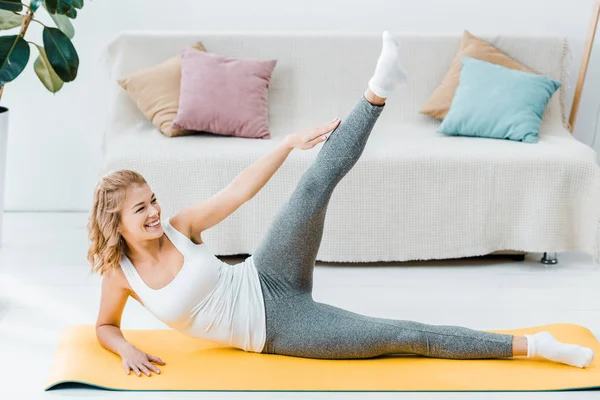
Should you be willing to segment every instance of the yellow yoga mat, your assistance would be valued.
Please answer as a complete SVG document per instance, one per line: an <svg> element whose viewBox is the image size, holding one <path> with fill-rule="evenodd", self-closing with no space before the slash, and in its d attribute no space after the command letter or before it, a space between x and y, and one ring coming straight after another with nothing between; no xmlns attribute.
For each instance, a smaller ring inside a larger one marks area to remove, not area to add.
<svg viewBox="0 0 600 400"><path fill-rule="evenodd" d="M562 342L579 344L592 348L596 355L592 366L582 369L539 359L516 358L487 360L450 360L408 355L389 355L368 359L344 360L325 360L247 352L208 341L192 338L173 330L123 330L124 337L139 349L164 359L167 365L159 366L161 374L144 375L126 374L119 356L103 348L97 340L94 325L79 325L65 329L60 340L45 390L56 388L61 384L71 382L116 390L151 391L463 391L544 391L600 388L600 345L588 328L572 324L553 324L529 328L489 331L521 335L547 330Z"/></svg>

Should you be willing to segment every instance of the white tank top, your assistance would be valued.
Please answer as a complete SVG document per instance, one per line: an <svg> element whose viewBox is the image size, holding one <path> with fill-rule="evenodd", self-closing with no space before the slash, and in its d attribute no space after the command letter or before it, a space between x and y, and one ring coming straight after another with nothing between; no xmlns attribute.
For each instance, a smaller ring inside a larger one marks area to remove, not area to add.
<svg viewBox="0 0 600 400"><path fill-rule="evenodd" d="M191 336L213 341L245 350L261 353L265 344L266 334L264 300L257 271L251 255L244 261L235 265L231 265L218 259L209 248L206 243L196 244L170 224L169 218L162 222L163 229L168 238L184 257L184 263L180 271L168 285L158 290L153 289L147 286L128 257L124 254L121 263L122 270L132 288L143 303L144 307L160 320L170 327Z"/></svg>

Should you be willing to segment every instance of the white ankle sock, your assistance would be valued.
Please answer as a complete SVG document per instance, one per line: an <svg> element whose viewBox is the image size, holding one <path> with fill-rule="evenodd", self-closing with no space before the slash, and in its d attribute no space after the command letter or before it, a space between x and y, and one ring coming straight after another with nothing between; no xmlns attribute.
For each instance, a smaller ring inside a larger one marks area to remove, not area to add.
<svg viewBox="0 0 600 400"><path fill-rule="evenodd" d="M594 357L594 353L592 349L577 345L559 342L550 332L544 331L531 335L524 335L528 341L528 351L527 358L531 358L537 356L553 361L562 363L581 368L585 367L590 365Z"/></svg>
<svg viewBox="0 0 600 400"><path fill-rule="evenodd" d="M376 65L375 71L373 76L368 83L369 89L379 97L387 98L395 89L405 84L407 80L407 74L400 62L400 44L395 40L390 32L386 30L382 35L382 40L383 44L381 53Z"/></svg>

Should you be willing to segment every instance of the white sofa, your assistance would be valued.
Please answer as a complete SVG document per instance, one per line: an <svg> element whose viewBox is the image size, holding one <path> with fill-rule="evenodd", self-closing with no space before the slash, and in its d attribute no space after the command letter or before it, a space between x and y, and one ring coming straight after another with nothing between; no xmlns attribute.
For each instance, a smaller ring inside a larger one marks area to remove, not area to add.
<svg viewBox="0 0 600 400"><path fill-rule="evenodd" d="M360 160L336 188L329 205L318 260L329 262L364 262L444 259L503 253L540 252L551 256L566 250L580 250L599 258L600 172L593 149L574 138L566 127L565 84L552 98L544 114L539 143L529 144L506 140L445 136L435 132L441 122L419 114L418 110L441 81L458 49L461 32L451 35L394 34L402 43L403 63L410 76L408 86L389 99ZM104 55L110 89L110 108L102 144L103 160L101 175L120 169L135 169L144 175L157 195L165 215L172 215L185 206L202 201L224 188L243 169L272 150L285 135L324 123L337 116L343 119L364 92L381 48L381 33L332 32L182 31L125 31L108 43ZM208 51L229 56L278 59L269 88L269 121L272 139L251 139L204 134L169 139L147 121L115 80L141 68L157 64L199 39ZM253 254L280 206L287 200L299 179L323 145L307 150L295 150L260 192L228 218L202 235L216 255ZM536 71L566 84L570 46L562 37L480 36Z"/></svg>

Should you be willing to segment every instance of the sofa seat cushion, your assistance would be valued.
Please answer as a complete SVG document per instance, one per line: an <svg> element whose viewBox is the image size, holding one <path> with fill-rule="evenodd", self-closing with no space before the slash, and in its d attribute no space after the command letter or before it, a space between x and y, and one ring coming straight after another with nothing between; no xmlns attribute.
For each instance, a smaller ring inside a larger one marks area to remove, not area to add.
<svg viewBox="0 0 600 400"><path fill-rule="evenodd" d="M392 156L400 154L409 158L427 157L419 162L440 162L431 156L435 155L449 161L464 162L468 156L470 161L488 161L499 160L528 163L538 158L567 158L588 162L595 162L595 153L593 149L574 138L569 131L561 127L542 127L538 143L534 144L498 139L449 136L436 132L437 125L404 124L393 128L378 129L377 124L372 132L360 162L376 157ZM134 129L112 135L109 140L104 141L105 158L140 158L151 157L176 162L182 159L205 161L212 158L216 160L228 155L235 159L244 158L251 162L272 150L284 139L285 135L279 135L269 139L261 139L216 135L208 133L198 133L194 135L169 138L162 135L151 124L141 121ZM306 150L293 150L292 155L299 153L301 158L314 158L323 144L319 144L312 149ZM311 127L311 123L307 121L306 126Z"/></svg>

